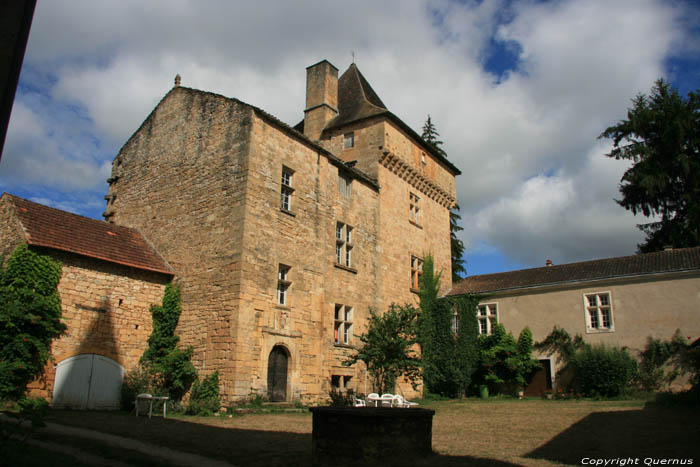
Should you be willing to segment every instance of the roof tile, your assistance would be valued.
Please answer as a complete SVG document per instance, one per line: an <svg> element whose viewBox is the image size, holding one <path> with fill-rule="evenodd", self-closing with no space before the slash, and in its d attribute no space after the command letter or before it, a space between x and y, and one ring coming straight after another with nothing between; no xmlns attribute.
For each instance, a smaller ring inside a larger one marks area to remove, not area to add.
<svg viewBox="0 0 700 467"><path fill-rule="evenodd" d="M458 295L466 293L482 293L538 287L576 282L619 278L653 274L696 270L700 270L700 247L693 248L675 249L652 253L551 266L500 273L479 275L468 277L454 285L449 295Z"/></svg>
<svg viewBox="0 0 700 467"><path fill-rule="evenodd" d="M24 230L27 241L30 245L52 248L140 269L173 275L171 268L163 258L154 250L137 230L89 218L46 206L6 193L2 197L8 196L15 208L16 214Z"/></svg>

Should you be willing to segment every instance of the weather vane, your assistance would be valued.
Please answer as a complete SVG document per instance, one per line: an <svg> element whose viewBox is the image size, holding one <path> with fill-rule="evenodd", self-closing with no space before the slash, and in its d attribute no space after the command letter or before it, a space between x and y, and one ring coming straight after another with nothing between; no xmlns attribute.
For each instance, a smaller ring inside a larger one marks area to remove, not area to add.
<svg viewBox="0 0 700 467"><path fill-rule="evenodd" d="M351 50L352 60L353 65L355 62L355 51L353 50Z"/></svg>

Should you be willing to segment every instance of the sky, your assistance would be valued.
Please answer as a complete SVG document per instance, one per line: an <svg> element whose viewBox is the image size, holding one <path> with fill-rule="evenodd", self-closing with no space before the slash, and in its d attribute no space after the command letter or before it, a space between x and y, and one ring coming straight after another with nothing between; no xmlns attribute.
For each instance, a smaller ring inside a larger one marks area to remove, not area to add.
<svg viewBox="0 0 700 467"><path fill-rule="evenodd" d="M38 1L0 165L0 191L101 220L112 159L171 87L176 74L182 75L182 85L233 97L256 106L293 125L304 117L305 67L326 58L343 72L354 61L387 107L420 134L428 114L436 126L448 157L463 173L456 181L468 275L543 266L548 258L557 264L634 254L644 235L635 226L650 220L632 215L617 204L619 181L628 164L605 157L612 143L597 136L625 117L634 95L649 93L657 78L668 80L684 95L700 86L700 5L694 1L613 0L355 1L351 3L322 0L269 2L197 0Z"/></svg>

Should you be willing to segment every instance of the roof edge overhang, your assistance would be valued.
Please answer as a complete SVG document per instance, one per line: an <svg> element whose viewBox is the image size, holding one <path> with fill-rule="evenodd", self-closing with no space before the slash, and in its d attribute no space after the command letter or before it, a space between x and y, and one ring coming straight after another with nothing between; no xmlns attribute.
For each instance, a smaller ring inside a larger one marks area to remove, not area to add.
<svg viewBox="0 0 700 467"><path fill-rule="evenodd" d="M41 242L34 242L29 238L27 238L27 244L32 246L51 249L58 251L66 252L89 258L95 259L109 263L128 267L140 270L152 272L174 277L175 275L172 270L168 270L148 267L114 259L99 255L91 254L86 253L86 252L68 248L62 248L55 245L45 244Z"/></svg>
<svg viewBox="0 0 700 467"><path fill-rule="evenodd" d="M678 277L690 277L696 275L700 275L700 269L694 268L692 269L687 269L647 273L621 275L615 276L608 276L596 278L554 282L542 284L536 284L528 286L522 286L471 292L467 291L460 293L449 294L452 296L457 296L469 294L484 295L504 295L517 292L543 292L583 286L587 284L597 284L603 282L629 282L640 281L644 279L657 280L663 280Z"/></svg>

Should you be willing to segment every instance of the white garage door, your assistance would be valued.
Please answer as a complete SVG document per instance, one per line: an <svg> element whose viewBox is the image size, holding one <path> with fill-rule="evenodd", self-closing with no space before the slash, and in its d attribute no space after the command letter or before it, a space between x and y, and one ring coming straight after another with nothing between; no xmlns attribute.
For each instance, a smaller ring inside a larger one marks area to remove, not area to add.
<svg viewBox="0 0 700 467"><path fill-rule="evenodd" d="M94 354L82 354L64 360L57 365L52 403L53 407L64 407L80 409L118 409L120 405L120 394L124 371L123 367L115 361L109 358Z"/></svg>

